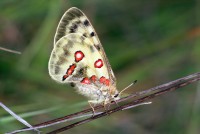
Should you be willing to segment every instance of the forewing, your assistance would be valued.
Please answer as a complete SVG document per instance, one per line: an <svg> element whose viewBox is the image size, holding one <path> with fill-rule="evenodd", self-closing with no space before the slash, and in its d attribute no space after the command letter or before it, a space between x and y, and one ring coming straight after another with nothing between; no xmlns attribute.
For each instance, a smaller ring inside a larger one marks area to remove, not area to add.
<svg viewBox="0 0 200 134"><path fill-rule="evenodd" d="M116 81L114 74L109 63L107 58L106 57L104 50L100 42L96 33L89 20L86 16L82 11L75 7L73 7L66 11L65 13L62 17L57 28L57 30L54 39L54 44L55 48L58 43L57 43L62 37L72 33L77 33L86 38L90 41L90 45L94 47L93 48L95 47L95 51L96 49L100 55L105 63L106 69L109 76L108 77L112 82L113 85L115 85ZM92 54L95 55L95 54L96 53Z"/></svg>

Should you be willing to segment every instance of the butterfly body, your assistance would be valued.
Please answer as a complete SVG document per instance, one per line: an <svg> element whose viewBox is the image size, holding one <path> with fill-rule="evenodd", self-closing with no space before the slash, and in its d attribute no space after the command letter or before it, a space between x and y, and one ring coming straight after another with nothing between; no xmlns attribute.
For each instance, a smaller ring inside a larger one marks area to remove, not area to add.
<svg viewBox="0 0 200 134"><path fill-rule="evenodd" d="M85 14L77 8L73 7L68 10L63 16L60 21L59 25L58 25L54 40L54 47L51 54L49 62L49 73L52 78L56 81L62 83L68 83L76 87L78 92L79 93L89 98L89 103L98 104L107 104L114 100L114 101L119 99L118 94L116 87L116 80L110 65L100 42L95 31L92 26Z"/></svg>

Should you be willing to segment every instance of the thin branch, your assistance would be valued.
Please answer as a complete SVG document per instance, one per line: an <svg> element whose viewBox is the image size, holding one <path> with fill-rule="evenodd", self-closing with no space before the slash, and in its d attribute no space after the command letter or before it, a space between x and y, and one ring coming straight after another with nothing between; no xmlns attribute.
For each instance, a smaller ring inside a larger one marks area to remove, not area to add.
<svg viewBox="0 0 200 134"><path fill-rule="evenodd" d="M116 112L130 108L142 104L140 103L144 103L144 104L151 99L158 96L163 94L177 89L183 87L192 83L200 80L200 72L198 73L196 73L167 83L139 92L132 94L117 101L117 103L121 102L125 102L130 101L127 103L122 105L115 108L99 114L92 117L87 118L77 122L53 131L52 131L47 134L53 134L62 132L80 125L94 120L105 116L109 114L109 115ZM42 126L50 124L64 120L73 118L87 113L92 111L92 108L68 115L64 117L59 118L42 123L35 125L33 125L33 129L35 127ZM101 108L104 107L100 105L93 108L96 110ZM115 102L110 103L113 104L115 104Z"/></svg>
<svg viewBox="0 0 200 134"><path fill-rule="evenodd" d="M35 127L31 127L19 130L16 130L12 132L8 133L5 134L13 134L21 132L29 131L37 129L37 130L40 129L52 126L58 124L71 121L77 119L88 117L90 117L94 114L90 113L92 114L86 114L81 116L75 117L68 119L60 121L45 125ZM97 113L96 114L96 115L101 113L103 112L99 112Z"/></svg>
<svg viewBox="0 0 200 134"><path fill-rule="evenodd" d="M9 113L16 119L23 124L28 127L31 128L39 133L39 130L38 130L34 128L26 121L22 118L16 114L6 106L1 102L0 101L0 106Z"/></svg>
<svg viewBox="0 0 200 134"><path fill-rule="evenodd" d="M35 127L31 127L18 130L13 131L9 133L5 133L8 134L14 134L27 131L36 130L37 130L48 127L62 123L72 121L77 119L86 118L84 117L89 117L93 116L93 113L89 113L91 114L86 114L71 118L60 121L45 125ZM141 103L133 106L127 107L121 110L127 110L132 108L135 107L143 105L147 105L153 103L151 102L143 102L145 103ZM104 112L97 112L99 113L95 113L95 115L98 115ZM39 134L40 131L37 131L38 133Z"/></svg>
<svg viewBox="0 0 200 134"><path fill-rule="evenodd" d="M0 46L0 50L1 50L12 53L17 54L21 54L21 52L14 50L9 49L1 47Z"/></svg>
<svg viewBox="0 0 200 134"><path fill-rule="evenodd" d="M110 110L101 114L97 115L96 116L85 119L67 126L53 131L46 134L53 134L65 131L69 129L73 128L77 126L91 121L107 115L108 113L109 115L118 111L120 111L126 108L126 107L130 107L130 106L139 104L149 100L155 97L165 93L169 91L172 91L185 86L194 82L200 80L200 73L196 73L182 78L156 87L146 90L142 92L139 92L138 95L147 94L148 94L149 92L150 94L144 97L140 98L128 103ZM130 98L138 96L136 95L138 94L134 94L122 99L124 99L124 101ZM150 92L155 92L153 93Z"/></svg>

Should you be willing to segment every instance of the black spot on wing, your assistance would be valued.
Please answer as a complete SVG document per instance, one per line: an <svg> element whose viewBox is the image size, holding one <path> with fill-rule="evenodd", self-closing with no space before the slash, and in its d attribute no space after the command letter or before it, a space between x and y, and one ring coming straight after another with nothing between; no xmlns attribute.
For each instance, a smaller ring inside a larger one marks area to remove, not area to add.
<svg viewBox="0 0 200 134"><path fill-rule="evenodd" d="M89 26L89 21L87 19L82 23L86 26Z"/></svg>
<svg viewBox="0 0 200 134"><path fill-rule="evenodd" d="M64 55L67 56L69 55L69 52L68 51L64 51Z"/></svg>
<svg viewBox="0 0 200 134"><path fill-rule="evenodd" d="M74 29L70 29L69 32L70 33L75 33L75 30Z"/></svg>
<svg viewBox="0 0 200 134"><path fill-rule="evenodd" d="M75 87L77 85L75 83L71 82L70 85L71 87Z"/></svg>
<svg viewBox="0 0 200 134"><path fill-rule="evenodd" d="M81 67L79 71L78 71L80 75L84 75L86 73L86 69L88 68L84 67L82 69Z"/></svg>
<svg viewBox="0 0 200 134"><path fill-rule="evenodd" d="M78 70L77 71L75 75L74 73L74 77L80 78L85 77L87 76L86 71L87 71L87 67L83 67Z"/></svg>
<svg viewBox="0 0 200 134"><path fill-rule="evenodd" d="M87 34L85 33L82 35L85 37L87 37Z"/></svg>
<svg viewBox="0 0 200 134"><path fill-rule="evenodd" d="M90 34L91 37L95 36L95 34L96 33L92 32Z"/></svg>
<svg viewBox="0 0 200 134"><path fill-rule="evenodd" d="M97 50L100 51L100 49L101 49L99 45L94 45Z"/></svg>
<svg viewBox="0 0 200 134"><path fill-rule="evenodd" d="M69 34L70 33L75 33L76 32L78 27L77 24L73 24L70 28Z"/></svg>

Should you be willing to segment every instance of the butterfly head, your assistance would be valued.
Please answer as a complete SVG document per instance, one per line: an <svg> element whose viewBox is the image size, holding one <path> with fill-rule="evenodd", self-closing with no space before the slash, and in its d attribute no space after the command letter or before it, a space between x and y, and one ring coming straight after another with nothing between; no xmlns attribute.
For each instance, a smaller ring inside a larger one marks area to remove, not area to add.
<svg viewBox="0 0 200 134"><path fill-rule="evenodd" d="M120 99L120 96L118 90L117 91L116 86L110 86L109 89L109 93L105 100L105 103L109 103L113 101L116 101Z"/></svg>
<svg viewBox="0 0 200 134"><path fill-rule="evenodd" d="M115 87L115 89L111 95L113 101L114 100L115 101L120 99L120 95L117 89Z"/></svg>
<svg viewBox="0 0 200 134"><path fill-rule="evenodd" d="M120 99L120 98L118 91L115 95L113 95L112 99L113 97L113 101L114 99L115 101Z"/></svg>
<svg viewBox="0 0 200 134"><path fill-rule="evenodd" d="M110 98L109 101L109 102L114 101L115 101L119 100L122 93L126 90L137 82L137 80L135 81L122 90L123 91L118 92L118 89L117 91L116 86L111 86L110 89L110 97L108 98Z"/></svg>

